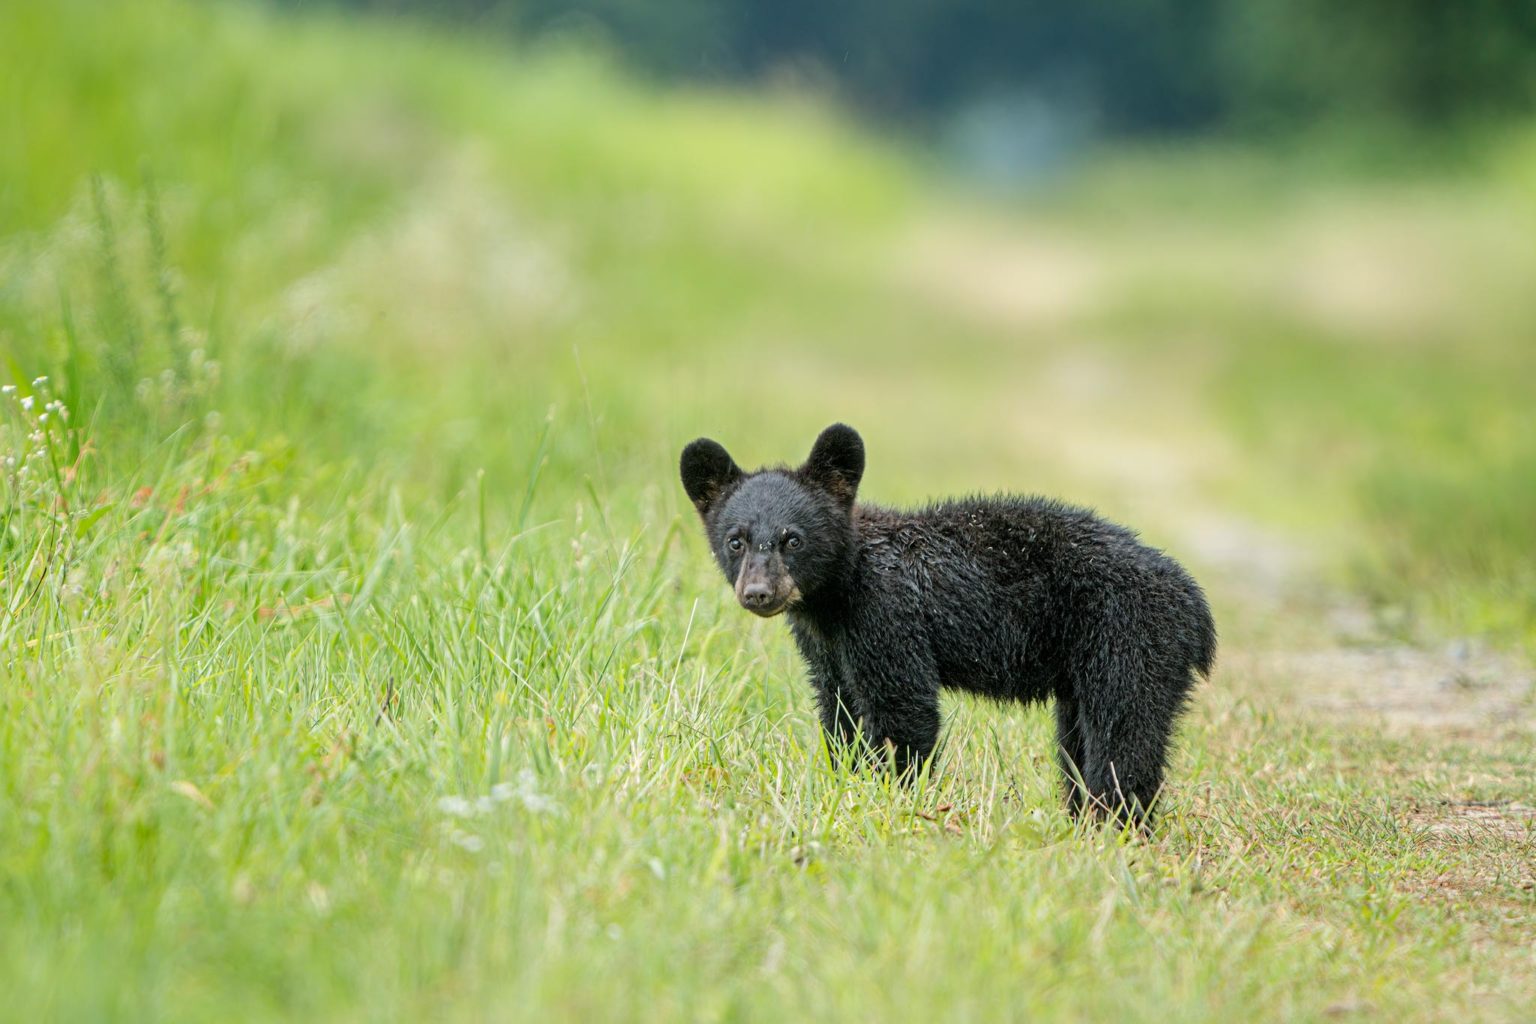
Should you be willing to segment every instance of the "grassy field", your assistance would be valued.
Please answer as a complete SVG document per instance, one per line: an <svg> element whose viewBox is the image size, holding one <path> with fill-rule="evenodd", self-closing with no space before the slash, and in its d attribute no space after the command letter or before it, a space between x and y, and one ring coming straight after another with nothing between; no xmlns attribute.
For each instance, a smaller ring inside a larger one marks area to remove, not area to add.
<svg viewBox="0 0 1536 1024"><path fill-rule="evenodd" d="M1536 794L1530 654L1536 646L1536 131L1491 137L1454 159L1386 176L1314 160L1200 151L1106 157L1066 190L1012 205L940 192L904 153L862 137L811 102L648 91L576 51L524 54L417 30L228 4L19 0L0 7L0 440L6 461L0 535L0 991L15 1019L715 1019L1524 1020L1536 1002ZM897 503L958 490L1046 490L1137 525L1209 583L1225 647L1183 731L1162 827L1151 841L1073 829L1057 805L1047 715L950 701L944 753L917 793L827 767L802 673L781 623L748 622L715 574L674 475L680 445L708 432L748 463L795 459L833 419L858 425L871 448L865 497Z"/></svg>

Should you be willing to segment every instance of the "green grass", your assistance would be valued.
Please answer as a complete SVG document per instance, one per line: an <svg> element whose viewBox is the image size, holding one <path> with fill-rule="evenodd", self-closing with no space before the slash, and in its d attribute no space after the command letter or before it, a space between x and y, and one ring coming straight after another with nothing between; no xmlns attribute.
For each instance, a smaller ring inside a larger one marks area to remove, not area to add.
<svg viewBox="0 0 1536 1024"><path fill-rule="evenodd" d="M17 390L0 400L0 443L27 471L6 473L0 559L0 990L17 1019L552 1018L701 1019L1523 1019L1536 997L1530 827L1472 828L1456 808L1473 800L1536 804L1526 715L1468 730L1383 731L1368 718L1323 719L1262 652L1329 642L1325 603L1304 589L1253 605L1243 570L1186 543L1214 514L1321 551L1320 576L1384 606L1413 607L1418 639L1476 631L1516 646L1533 640L1531 355L1529 146L1516 139L1455 179L1297 187L1277 202L1245 158L1215 170L1234 192L1205 213L1175 154L1110 173L1046 208L984 210L999 260L957 264L929 235L993 242L894 152L806 102L646 91L581 53L516 53L403 26L170 0L118 5L23 0L0 12L0 357ZM833 418L858 424L872 447L866 495L891 502L987 486L1058 491L1137 524L1211 581L1226 662L1185 726L1163 826L1151 842L1073 829L1057 806L1047 717L953 700L941 762L917 793L827 767L802 674L780 624L747 622L715 576L673 474L680 444L709 432L749 463L793 458ZM1094 286L1039 306L992 308L975 281L1021 252L1048 291L1074 265ZM1291 278L1295 253L1343 261L1394 253L1388 301Z"/></svg>

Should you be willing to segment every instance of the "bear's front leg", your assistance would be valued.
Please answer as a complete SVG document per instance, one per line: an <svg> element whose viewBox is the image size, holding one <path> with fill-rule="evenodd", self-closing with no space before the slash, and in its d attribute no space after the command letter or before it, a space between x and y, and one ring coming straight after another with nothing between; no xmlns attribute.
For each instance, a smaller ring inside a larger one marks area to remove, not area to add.
<svg viewBox="0 0 1536 1024"><path fill-rule="evenodd" d="M941 724L937 694L930 705L904 707L896 713L887 712L866 716L864 729L867 735L884 750L886 760L902 782L909 783L923 770L936 747Z"/></svg>
<svg viewBox="0 0 1536 1024"><path fill-rule="evenodd" d="M854 696L850 688L843 684L833 666L812 664L811 679L815 691L819 718L827 744L829 756L835 764L841 752L855 745L859 739L859 728Z"/></svg>
<svg viewBox="0 0 1536 1024"><path fill-rule="evenodd" d="M925 638L919 633L904 634L886 629L857 631L848 648L843 669L860 697L860 732L877 754L884 756L903 782L909 782L923 769L937 745L941 725L938 674Z"/></svg>
<svg viewBox="0 0 1536 1024"><path fill-rule="evenodd" d="M824 734L829 758L835 766L844 753L859 742L859 703L840 666L837 653L816 630L809 628L802 622L792 621L792 633L807 664L809 678L815 693L819 718Z"/></svg>

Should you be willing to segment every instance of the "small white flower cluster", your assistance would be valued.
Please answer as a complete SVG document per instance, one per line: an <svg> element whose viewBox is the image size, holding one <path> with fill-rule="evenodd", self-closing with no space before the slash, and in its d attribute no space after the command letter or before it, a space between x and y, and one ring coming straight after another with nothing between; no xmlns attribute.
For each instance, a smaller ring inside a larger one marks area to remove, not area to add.
<svg viewBox="0 0 1536 1024"><path fill-rule="evenodd" d="M438 800L438 809L451 817L470 818L491 814L498 806L514 801L521 803L525 809L538 814L558 814L559 806L553 798L538 791L537 779L533 771L525 768L519 772L517 783L501 782L492 787L490 795L472 799L456 795L444 796Z"/></svg>
<svg viewBox="0 0 1536 1024"><path fill-rule="evenodd" d="M444 796L437 801L438 809L450 818L467 820L492 815L498 808L513 803L518 803L529 812L536 814L559 814L559 804L549 795L539 792L536 777L531 769L523 769L519 774L516 782L502 782L493 786L489 795L472 798L456 795ZM449 826L449 840L471 853L479 853L484 847L484 838L454 826Z"/></svg>
<svg viewBox="0 0 1536 1024"><path fill-rule="evenodd" d="M0 457L9 491L9 500L50 508L57 503L58 477L65 448L64 435L70 416L69 410L62 401L52 397L47 376L41 376L33 379L25 394L12 384L0 386L0 395L13 403L11 416L0 412Z"/></svg>

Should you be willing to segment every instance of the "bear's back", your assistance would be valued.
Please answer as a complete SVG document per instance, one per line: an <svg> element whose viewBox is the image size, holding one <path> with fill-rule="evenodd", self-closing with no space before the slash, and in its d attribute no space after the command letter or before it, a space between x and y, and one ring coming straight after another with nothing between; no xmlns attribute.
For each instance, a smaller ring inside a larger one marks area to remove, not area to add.
<svg viewBox="0 0 1536 1024"><path fill-rule="evenodd" d="M951 499L909 511L858 505L855 520L861 555L855 590L870 607L887 608L893 616L914 616L948 685L1000 696L1038 699L1066 669L1064 658L1087 636L1103 633L1107 617L1141 617L1134 610L1184 606L1195 585L1177 563L1139 541L1135 532L1106 520L1087 509L1043 497L1002 495Z"/></svg>
<svg viewBox="0 0 1536 1024"><path fill-rule="evenodd" d="M898 554L902 563L926 576L939 572L959 561L983 572L994 586L1045 580L1083 584L1107 568L1141 562L1154 552L1140 543L1133 531L1098 517L1093 511L1040 496L997 495L949 499L911 510L898 510L860 504L854 511L859 541L868 548L885 548Z"/></svg>

